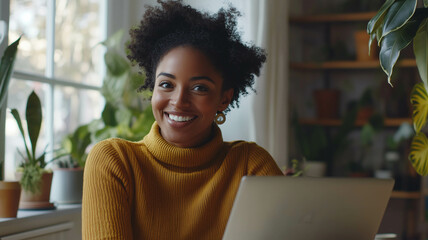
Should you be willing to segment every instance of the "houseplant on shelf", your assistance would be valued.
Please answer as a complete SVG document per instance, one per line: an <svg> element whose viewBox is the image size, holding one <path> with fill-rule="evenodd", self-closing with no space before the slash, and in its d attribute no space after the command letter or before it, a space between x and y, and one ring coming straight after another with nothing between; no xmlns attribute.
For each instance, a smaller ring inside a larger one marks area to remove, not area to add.
<svg viewBox="0 0 428 240"><path fill-rule="evenodd" d="M0 218L5 217L16 217L17 213L21 190L20 182L14 181L4 181L3 176L4 172L3 167L4 152L3 151L0 160ZM4 54L1 59L0 68L0 115L4 114L6 106L6 102L7 92L11 76L13 69L14 62L18 48L20 37L15 42L10 45L5 49Z"/></svg>
<svg viewBox="0 0 428 240"><path fill-rule="evenodd" d="M87 149L91 142L91 136L87 125L82 125L76 129L74 133L70 134L64 138L61 149L58 153L58 158L56 161L57 168L54 169L54 175L52 183L52 188L51 201L60 204L67 204L80 203L82 199L83 181L83 171L87 155Z"/></svg>
<svg viewBox="0 0 428 240"><path fill-rule="evenodd" d="M28 97L26 108L26 114L27 130L31 145L31 149L28 148L26 137L22 123L21 118L17 109L12 109L11 112L16 121L23 138L26 154L26 156L20 153L24 161L21 164L16 173L17 178L19 179L22 187L21 197L19 207L21 209L47 209L54 208L53 204L49 202L52 178L53 174L51 170L45 170L46 164L45 157L46 151L44 150L40 156L36 156L36 147L42 123L42 109L40 99L34 91Z"/></svg>
<svg viewBox="0 0 428 240"><path fill-rule="evenodd" d="M316 173L316 176L321 176L327 174L327 175L332 173L332 166L336 156L346 149L348 142L348 134L354 129L358 106L354 105L348 109L343 117L342 122L336 134L328 135L324 127L315 125L316 126L310 126L304 127L300 124L296 111L293 115L292 123L294 127L294 131L297 145L304 161L303 166L305 176L315 176L312 172L314 167L322 170L324 167L324 173Z"/></svg>
<svg viewBox="0 0 428 240"><path fill-rule="evenodd" d="M419 74L422 81L415 84L411 93L410 100L413 107L413 111L412 116L414 129L416 133L411 143L409 159L417 172L422 175L428 175L428 140L422 129L426 124L428 112L428 30L428 0L423 0L423 7L417 8L417 0L387 0L382 6L378 12L367 24L367 31L370 36L369 47L372 41L376 39L380 48L379 58L381 67L387 75L389 84L392 76L393 70L401 51L405 48L413 41L413 49Z"/></svg>

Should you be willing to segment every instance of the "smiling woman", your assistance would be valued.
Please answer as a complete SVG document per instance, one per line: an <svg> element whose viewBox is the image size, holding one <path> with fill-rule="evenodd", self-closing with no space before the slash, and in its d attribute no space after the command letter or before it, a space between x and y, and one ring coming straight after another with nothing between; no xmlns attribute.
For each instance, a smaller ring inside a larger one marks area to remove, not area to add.
<svg viewBox="0 0 428 240"><path fill-rule="evenodd" d="M234 8L222 9L215 15L200 12L179 1L159 1L160 7L149 7L140 25L130 31L131 37L129 58L145 70L147 78L141 89L149 89L153 91L151 102L156 121L148 135L138 142L131 142L118 139L109 139L96 144L89 154L85 167L83 203L82 207L83 235L84 239L217 239L222 237L241 178L247 175L283 175L268 152L256 144L242 141L224 142L218 125L225 112L238 105L240 96L247 93L266 58L264 51L257 47L243 44L236 30L236 19L239 14Z"/></svg>

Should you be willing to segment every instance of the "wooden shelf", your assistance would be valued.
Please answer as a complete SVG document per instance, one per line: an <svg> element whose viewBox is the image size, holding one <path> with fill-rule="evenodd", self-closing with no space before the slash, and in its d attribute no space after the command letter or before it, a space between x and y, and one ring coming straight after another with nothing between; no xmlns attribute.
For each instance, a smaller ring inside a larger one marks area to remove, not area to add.
<svg viewBox="0 0 428 240"><path fill-rule="evenodd" d="M341 119L300 119L299 122L304 125L311 125L330 126L332 127L336 126L340 126L342 123ZM397 127L401 125L402 123L406 122L410 124L412 124L412 119L410 118L385 118L384 121L384 126L387 127ZM355 125L358 126L363 126L366 122L367 121L363 121L357 120Z"/></svg>
<svg viewBox="0 0 428 240"><path fill-rule="evenodd" d="M420 199L421 195L421 193L419 192L413 192L397 191L393 191L391 195L391 198L398 199Z"/></svg>
<svg viewBox="0 0 428 240"><path fill-rule="evenodd" d="M289 21L292 23L322 23L343 22L351 22L364 21L368 21L377 14L375 13L377 12L363 12L361 13L356 13L334 14L317 15L313 16L302 16L290 17Z"/></svg>
<svg viewBox="0 0 428 240"><path fill-rule="evenodd" d="M342 70L371 69L380 69L380 64L378 59L373 61L330 61L315 63L317 62L309 62L299 63L295 62L290 64L290 68L298 70L328 70L328 69L332 70L336 69L337 70L344 69ZM416 67L416 59L403 59L398 61L396 65L400 67Z"/></svg>

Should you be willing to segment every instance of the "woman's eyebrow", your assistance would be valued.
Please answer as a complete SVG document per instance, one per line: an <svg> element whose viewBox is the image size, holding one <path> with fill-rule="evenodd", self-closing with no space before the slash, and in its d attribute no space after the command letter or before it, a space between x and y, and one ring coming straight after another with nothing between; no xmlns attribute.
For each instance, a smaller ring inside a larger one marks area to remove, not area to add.
<svg viewBox="0 0 428 240"><path fill-rule="evenodd" d="M157 78L160 76L165 76L169 78L175 79L176 77L173 75L168 73L162 72L158 74Z"/></svg>
<svg viewBox="0 0 428 240"><path fill-rule="evenodd" d="M193 76L190 80L194 81L195 80L207 80L213 83L215 83L210 77L206 76L195 76L194 78Z"/></svg>

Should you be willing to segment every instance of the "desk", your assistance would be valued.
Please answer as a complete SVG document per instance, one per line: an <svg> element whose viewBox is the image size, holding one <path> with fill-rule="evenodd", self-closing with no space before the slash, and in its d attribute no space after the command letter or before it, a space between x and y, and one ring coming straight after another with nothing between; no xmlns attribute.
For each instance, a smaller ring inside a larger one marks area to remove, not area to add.
<svg viewBox="0 0 428 240"><path fill-rule="evenodd" d="M30 239L34 240L41 239L54 239L56 240L81 239L81 207L80 203L75 205L67 205L59 206L54 210L19 210L17 218L0 218L0 240L13 240Z"/></svg>

